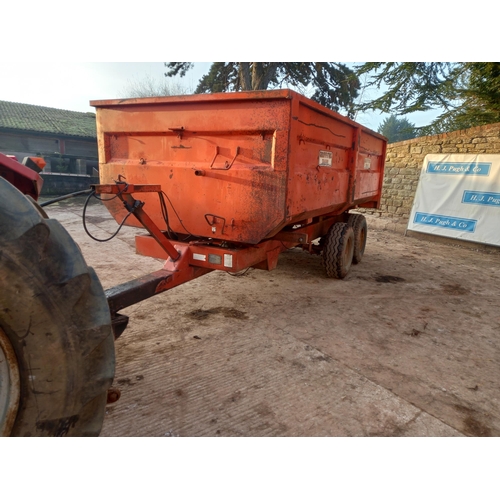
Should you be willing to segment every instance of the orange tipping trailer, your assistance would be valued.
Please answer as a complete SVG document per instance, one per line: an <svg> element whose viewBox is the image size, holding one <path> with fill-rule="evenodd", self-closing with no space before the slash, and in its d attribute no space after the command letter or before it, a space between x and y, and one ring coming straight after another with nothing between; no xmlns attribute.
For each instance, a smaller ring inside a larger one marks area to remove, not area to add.
<svg viewBox="0 0 500 500"><path fill-rule="evenodd" d="M350 214L348 210L359 207L379 208L386 149L386 138L291 90L277 90L100 101L90 102L96 109L101 184L95 187L110 212L119 224L129 214L124 224L146 227L149 234L135 238L138 253L166 259L165 268L155 273L108 291L108 298L113 314L121 308L216 269L234 272L250 267L273 270L282 251L298 246L313 253L322 253L327 275L343 279L352 264L360 261L366 241L366 221L361 214Z"/></svg>

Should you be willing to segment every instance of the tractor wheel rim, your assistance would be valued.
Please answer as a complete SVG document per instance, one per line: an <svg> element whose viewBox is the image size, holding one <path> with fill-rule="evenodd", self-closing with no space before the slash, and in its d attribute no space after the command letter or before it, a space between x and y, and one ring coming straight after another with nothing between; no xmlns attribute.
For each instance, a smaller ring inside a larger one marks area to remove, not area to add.
<svg viewBox="0 0 500 500"><path fill-rule="evenodd" d="M19 369L16 356L11 344L7 336L0 326L0 436L10 436L17 414L19 404L20 392L20 384Z"/></svg>

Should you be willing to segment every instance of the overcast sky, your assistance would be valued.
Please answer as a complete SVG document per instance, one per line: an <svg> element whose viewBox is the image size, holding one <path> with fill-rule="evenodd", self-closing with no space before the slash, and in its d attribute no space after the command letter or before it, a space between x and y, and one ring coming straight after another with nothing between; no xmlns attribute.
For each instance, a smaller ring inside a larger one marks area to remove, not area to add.
<svg viewBox="0 0 500 500"><path fill-rule="evenodd" d="M40 105L82 112L95 111L89 104L89 100L120 98L125 96L127 85L133 82L149 77L159 81L164 80L165 67L163 62L99 62L95 63L81 62L36 62L32 63L20 62L10 62L8 66L8 71L3 73L0 83L0 100ZM210 67L210 63L197 63L194 69L189 72L183 79L176 80L187 88L196 87L196 83Z"/></svg>

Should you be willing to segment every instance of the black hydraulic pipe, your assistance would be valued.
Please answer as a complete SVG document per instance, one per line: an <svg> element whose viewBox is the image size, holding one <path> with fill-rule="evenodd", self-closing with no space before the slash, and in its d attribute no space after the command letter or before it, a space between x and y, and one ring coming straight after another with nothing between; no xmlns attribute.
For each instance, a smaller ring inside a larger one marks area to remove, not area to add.
<svg viewBox="0 0 500 500"><path fill-rule="evenodd" d="M42 207L44 207L57 202L60 201L74 197L82 195L86 195L90 194L93 190L91 189L87 189L89 190L85 190L76 192L61 196L56 198L39 204Z"/></svg>

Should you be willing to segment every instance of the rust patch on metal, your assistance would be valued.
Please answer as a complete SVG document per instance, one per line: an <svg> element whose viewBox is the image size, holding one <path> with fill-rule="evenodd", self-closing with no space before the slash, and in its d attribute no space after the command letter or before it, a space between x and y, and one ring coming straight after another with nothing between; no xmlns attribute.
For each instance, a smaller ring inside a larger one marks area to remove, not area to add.
<svg viewBox="0 0 500 500"><path fill-rule="evenodd" d="M168 277L161 281L157 286L155 290L155 294L161 293L161 292L166 290L169 288L168 284L173 280L172 276L168 276Z"/></svg>
<svg viewBox="0 0 500 500"><path fill-rule="evenodd" d="M121 391L117 388L111 387L112 388L108 389L107 396L107 403L105 404L111 404L115 403L120 399L121 395Z"/></svg>

